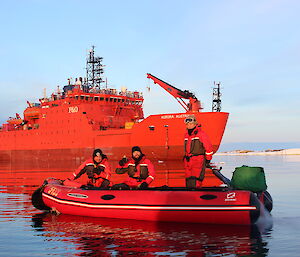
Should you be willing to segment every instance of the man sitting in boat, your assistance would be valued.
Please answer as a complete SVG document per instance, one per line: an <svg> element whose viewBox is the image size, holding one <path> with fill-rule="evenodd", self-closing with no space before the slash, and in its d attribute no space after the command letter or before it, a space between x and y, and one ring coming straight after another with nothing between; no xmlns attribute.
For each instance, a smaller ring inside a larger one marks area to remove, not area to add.
<svg viewBox="0 0 300 257"><path fill-rule="evenodd" d="M185 173L186 183L186 187L191 188L196 188L201 187L204 178L206 165L209 165L210 160L212 159L213 151L212 145L210 140L207 134L201 129L201 125L197 121L195 115L189 115L184 121L186 125L186 133L184 139L184 149L185 153L184 160Z"/></svg>
<svg viewBox="0 0 300 257"><path fill-rule="evenodd" d="M155 176L155 170L153 165L150 160L146 158L146 157L142 152L141 148L135 145L132 149L132 157L128 160L125 155L119 162L119 166L115 169L117 174L122 174L127 173L129 178L122 183L114 185L112 189L128 189L133 188L144 189L148 188L149 184L154 180Z"/></svg>
<svg viewBox="0 0 300 257"><path fill-rule="evenodd" d="M92 158L90 158L80 165L75 171L70 178L68 178L69 181L73 181L77 179L86 173L88 177L87 186L95 187L106 188L110 185L111 169L106 155L99 149L95 149L93 152ZM67 180L64 184L68 183L68 181Z"/></svg>

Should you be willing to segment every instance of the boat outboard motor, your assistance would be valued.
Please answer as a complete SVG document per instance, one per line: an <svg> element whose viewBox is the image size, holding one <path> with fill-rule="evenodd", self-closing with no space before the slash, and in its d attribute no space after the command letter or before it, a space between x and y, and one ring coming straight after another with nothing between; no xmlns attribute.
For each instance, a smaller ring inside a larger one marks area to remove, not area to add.
<svg viewBox="0 0 300 257"><path fill-rule="evenodd" d="M269 192L267 191L263 191L265 192L257 193L257 196L264 205L266 209L270 212L272 211L273 207L273 201L271 196Z"/></svg>

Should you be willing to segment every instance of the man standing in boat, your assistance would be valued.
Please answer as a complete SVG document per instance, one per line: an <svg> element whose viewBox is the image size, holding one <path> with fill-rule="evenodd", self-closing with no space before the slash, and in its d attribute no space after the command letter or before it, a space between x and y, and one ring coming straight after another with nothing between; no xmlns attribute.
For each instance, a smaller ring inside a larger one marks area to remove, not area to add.
<svg viewBox="0 0 300 257"><path fill-rule="evenodd" d="M106 188L110 185L111 169L106 155L99 149L95 149L93 152L92 158L90 158L83 163L79 166L68 180L74 181L86 173L88 177L87 185L89 186L96 187Z"/></svg>
<svg viewBox="0 0 300 257"><path fill-rule="evenodd" d="M148 188L149 184L154 180L155 176L155 170L153 165L150 160L146 158L146 157L142 152L141 148L135 145L132 149L132 157L128 160L125 155L119 162L119 166L115 169L117 174L121 174L128 173L128 178L123 183L114 185L113 188L118 189L128 189L133 188L144 189Z"/></svg>
<svg viewBox="0 0 300 257"><path fill-rule="evenodd" d="M196 188L201 187L204 178L206 165L209 165L210 160L212 159L213 151L212 145L210 140L207 134L201 129L201 125L197 121L195 115L190 115L183 121L185 122L187 131L186 131L184 139L184 148L185 152L184 159L185 174L186 182L186 187L191 188Z"/></svg>

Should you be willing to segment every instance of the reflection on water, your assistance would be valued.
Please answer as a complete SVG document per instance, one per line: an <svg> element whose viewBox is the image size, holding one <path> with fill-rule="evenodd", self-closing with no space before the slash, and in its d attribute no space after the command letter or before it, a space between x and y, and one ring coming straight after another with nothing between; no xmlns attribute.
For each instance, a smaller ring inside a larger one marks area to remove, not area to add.
<svg viewBox="0 0 300 257"><path fill-rule="evenodd" d="M39 232L39 236L46 238L48 240L60 240L70 243L70 247L77 251L75 256L224 256L233 255L245 256L251 254L260 254L257 256L266 256L268 251L266 243L262 239L257 226L222 226L198 224L187 224L159 223L139 221L81 217L67 215L39 214L33 216L32 220L34 229Z"/></svg>

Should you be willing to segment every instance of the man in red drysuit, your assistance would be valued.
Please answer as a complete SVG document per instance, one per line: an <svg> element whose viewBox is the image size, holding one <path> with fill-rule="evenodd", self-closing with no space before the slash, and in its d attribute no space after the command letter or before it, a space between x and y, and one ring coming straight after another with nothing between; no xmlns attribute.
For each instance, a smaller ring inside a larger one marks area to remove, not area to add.
<svg viewBox="0 0 300 257"><path fill-rule="evenodd" d="M185 174L186 180L186 187L190 188L194 188L201 187L204 178L206 165L209 165L210 160L212 159L213 151L212 145L210 140L207 134L201 129L201 125L199 125L194 115L189 115L184 121L186 125L187 130L184 137L184 148L185 152L184 159Z"/></svg>
<svg viewBox="0 0 300 257"><path fill-rule="evenodd" d="M128 177L123 183L119 184L113 186L113 189L128 189L133 188L144 189L148 188L149 184L154 180L155 176L155 170L153 165L150 160L146 158L146 157L142 152L141 148L135 145L132 149L132 157L128 160L125 155L119 162L119 164L116 169L116 174L121 174L128 173Z"/></svg>
<svg viewBox="0 0 300 257"><path fill-rule="evenodd" d="M69 180L73 181L77 179L82 175L86 173L88 177L87 185L97 187L106 188L109 186L110 182L109 180L111 176L111 169L106 155L104 155L100 149L95 149L93 152L92 158L90 158L83 163L79 166L68 180Z"/></svg>

